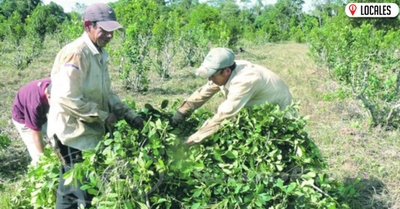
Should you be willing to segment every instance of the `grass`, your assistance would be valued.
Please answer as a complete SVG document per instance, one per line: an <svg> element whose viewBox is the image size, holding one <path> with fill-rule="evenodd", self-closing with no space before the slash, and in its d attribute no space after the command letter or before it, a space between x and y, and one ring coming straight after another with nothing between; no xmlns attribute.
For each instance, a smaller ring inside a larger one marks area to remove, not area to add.
<svg viewBox="0 0 400 209"><path fill-rule="evenodd" d="M307 45L294 43L279 43L281 44L244 45L245 52L238 54L236 59L245 59L267 67L281 76L290 88L296 101L300 103L300 114L308 118L309 122L307 129L310 135L319 147L323 156L330 166L329 170L330 178L352 185L356 178L360 180L356 187L361 195L352 201L353 208L390 208L395 209L400 207L400 137L398 131L386 131L381 128L370 128L366 113L358 101L350 98L340 100L332 96L341 87L330 79L327 70L320 67L307 55L308 51ZM3 102L0 103L0 130L13 141L8 150L0 151L0 184L0 208L10 208L9 201L15 188L16 183L24 176L29 159L29 155L10 121L10 110L15 94L20 87L31 80L49 76L50 71L53 60L58 50L55 46L47 46L46 54L32 64L28 69L20 71L15 70L0 56L0 63L5 63L5 67L0 68L0 75L3 82L0 86ZM150 87L148 92L141 94L124 90L123 83L119 78L115 68L111 68L114 91L124 99L135 101L138 108L143 107L147 102L158 108L162 100L167 99L171 102L184 100L196 89L207 81L193 76L194 68L177 69L172 65L170 72L171 79L163 80L154 74L150 74ZM208 102L205 107L215 111L222 100L220 95Z"/></svg>

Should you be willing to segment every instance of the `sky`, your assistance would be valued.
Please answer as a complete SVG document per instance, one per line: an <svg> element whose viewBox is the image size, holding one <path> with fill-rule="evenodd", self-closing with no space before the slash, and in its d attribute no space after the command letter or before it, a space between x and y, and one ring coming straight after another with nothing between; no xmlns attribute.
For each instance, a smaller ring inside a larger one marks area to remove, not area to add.
<svg viewBox="0 0 400 209"><path fill-rule="evenodd" d="M100 2L104 3L115 2L119 0L43 0L44 5L45 4L50 4L48 3L53 2L63 7L64 8L64 12L71 12L72 8L74 7L76 2L83 4L89 5L93 3L97 3Z"/></svg>
<svg viewBox="0 0 400 209"><path fill-rule="evenodd" d="M83 4L89 5L93 3L100 2L106 3L119 1L117 0L43 0L44 5L45 4L49 4L52 1L61 6L64 8L64 12L71 12L72 8L74 7L76 2ZM311 6L311 0L305 0L305 4L303 5L303 9L304 11L308 11ZM266 4L275 4L277 0L263 0L263 3ZM201 0L200 0L201 3L203 1Z"/></svg>

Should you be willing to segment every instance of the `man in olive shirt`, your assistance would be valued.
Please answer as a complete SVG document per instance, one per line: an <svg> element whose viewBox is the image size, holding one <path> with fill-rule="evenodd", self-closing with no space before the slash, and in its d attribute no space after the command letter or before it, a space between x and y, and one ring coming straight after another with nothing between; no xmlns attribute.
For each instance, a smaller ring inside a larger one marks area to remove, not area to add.
<svg viewBox="0 0 400 209"><path fill-rule="evenodd" d="M228 119L234 116L244 107L251 107L257 104L269 103L279 105L280 109L283 110L292 103L292 96L287 86L281 78L271 71L263 67L244 60L235 60L235 56L231 49L225 48L214 48L208 53L199 69L197 69L196 74L209 80L209 82L197 90L187 99L180 106L172 119L172 124L177 124L183 121L187 117L191 115L193 111L200 107L205 103L216 93L221 91L226 100L219 106L216 114L209 120L195 133L188 138L186 142L188 145L198 143L218 131L223 120Z"/></svg>

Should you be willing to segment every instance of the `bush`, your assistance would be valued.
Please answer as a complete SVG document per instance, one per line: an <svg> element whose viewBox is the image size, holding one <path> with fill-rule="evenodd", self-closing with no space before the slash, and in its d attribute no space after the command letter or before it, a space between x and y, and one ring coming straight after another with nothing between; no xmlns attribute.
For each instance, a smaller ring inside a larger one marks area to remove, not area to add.
<svg viewBox="0 0 400 209"><path fill-rule="evenodd" d="M398 55L397 53L399 42L397 38L400 32L399 30L379 30L367 21L358 26L352 26L343 11L336 16L328 19L322 28L314 28L308 37L310 44L310 50L314 58L329 69L333 78L347 90L351 92L354 97L360 100L369 113L372 126L382 125L391 128L398 128L400 124L399 119L399 93L400 75L398 70Z"/></svg>
<svg viewBox="0 0 400 209"><path fill-rule="evenodd" d="M2 133L0 133L0 150L4 150L5 149L11 144L11 140L5 135Z"/></svg>
<svg viewBox="0 0 400 209"><path fill-rule="evenodd" d="M115 127L112 137L105 137L96 148L83 153L85 160L64 176L66 178L77 177L85 173L89 180L81 188L96 196L92 202L98 208L249 208L349 208L342 198L349 190L338 190L344 188L341 184L327 180L327 176L323 171L328 166L319 154L319 150L304 129L306 122L302 119L289 119L283 116L288 112L281 112L277 106L269 105L256 106L251 110L242 110L234 120L224 122L222 128L204 143L188 147L182 142L203 124L213 113L199 109L184 123L174 129L169 124L169 119L172 115L172 111L156 110L148 104L146 109L138 111L148 121L142 131L130 128L125 121L120 121Z"/></svg>
<svg viewBox="0 0 400 209"><path fill-rule="evenodd" d="M50 209L55 208L57 190L59 179L60 168L60 164L57 157L52 151L49 146L46 146L44 156L40 158L39 164L35 167L30 165L28 171L27 175L23 176L23 180L19 182L17 195L12 198L12 202L13 208L31 208Z"/></svg>

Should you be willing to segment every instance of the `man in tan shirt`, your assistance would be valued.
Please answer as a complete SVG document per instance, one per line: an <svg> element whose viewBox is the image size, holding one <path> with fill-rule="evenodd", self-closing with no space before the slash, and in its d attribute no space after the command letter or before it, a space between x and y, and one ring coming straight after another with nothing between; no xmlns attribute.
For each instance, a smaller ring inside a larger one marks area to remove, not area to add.
<svg viewBox="0 0 400 209"><path fill-rule="evenodd" d="M251 107L257 104L269 103L279 105L280 109L283 110L292 103L292 96L287 86L281 78L271 71L263 67L244 60L235 60L235 56L231 49L225 48L213 48L206 56L200 68L197 69L196 74L204 78L208 78L208 83L198 89L187 99L182 103L175 114L172 118L172 124L179 124L195 110L200 107L205 103L216 93L221 91L226 100L219 106L216 114L210 119L195 133L188 138L186 142L189 145L200 142L204 139L217 132L220 127L223 120L228 119L234 116L244 107Z"/></svg>
<svg viewBox="0 0 400 209"><path fill-rule="evenodd" d="M57 193L56 209L91 207L91 195L81 189L79 180L77 186L64 184L63 174L72 169L75 164L83 161L81 151L95 148L105 134L105 126L111 126L119 120L125 119L130 125L142 128L144 121L111 90L111 81L107 64L108 53L104 47L113 39L115 30L123 29L121 25L117 22L114 10L105 3L95 3L86 8L84 15L84 25L85 31L82 36L62 48L55 59L51 74L53 85L51 92L52 96L48 119L48 135L59 148L62 162L59 185Z"/></svg>

